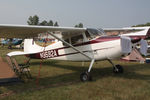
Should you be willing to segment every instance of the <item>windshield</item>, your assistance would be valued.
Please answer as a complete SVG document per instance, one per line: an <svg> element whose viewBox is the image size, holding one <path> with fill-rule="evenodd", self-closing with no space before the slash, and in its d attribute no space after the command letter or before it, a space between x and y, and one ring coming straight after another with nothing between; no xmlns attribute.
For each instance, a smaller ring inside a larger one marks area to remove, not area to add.
<svg viewBox="0 0 150 100"><path fill-rule="evenodd" d="M102 29L96 29L88 28L86 32L85 33L88 40L89 40L99 37L106 34L105 33Z"/></svg>

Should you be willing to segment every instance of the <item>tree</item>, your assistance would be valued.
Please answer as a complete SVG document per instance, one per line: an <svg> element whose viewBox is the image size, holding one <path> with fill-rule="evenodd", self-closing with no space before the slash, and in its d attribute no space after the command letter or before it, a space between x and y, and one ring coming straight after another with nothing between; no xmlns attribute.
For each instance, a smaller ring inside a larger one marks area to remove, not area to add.
<svg viewBox="0 0 150 100"><path fill-rule="evenodd" d="M78 26L81 28L83 28L83 24L81 23L80 22Z"/></svg>
<svg viewBox="0 0 150 100"><path fill-rule="evenodd" d="M79 28L83 28L83 24L81 23L77 24L79 25L75 25L75 27Z"/></svg>
<svg viewBox="0 0 150 100"><path fill-rule="evenodd" d="M150 22L149 22L145 24L140 24L132 26L133 27L139 27L150 26Z"/></svg>
<svg viewBox="0 0 150 100"><path fill-rule="evenodd" d="M38 25L47 26L48 26L48 22L45 20L43 21Z"/></svg>
<svg viewBox="0 0 150 100"><path fill-rule="evenodd" d="M48 23L48 26L53 26L53 21L51 19Z"/></svg>
<svg viewBox="0 0 150 100"><path fill-rule="evenodd" d="M39 25L39 17L36 15L32 16L34 17L31 16L29 17L27 22L29 26L30 25Z"/></svg>
<svg viewBox="0 0 150 100"><path fill-rule="evenodd" d="M27 23L29 24L27 25L35 25L48 26L59 26L57 20L54 24L52 20L51 19L48 23L46 20L43 20L40 24L39 20L39 17L36 15L33 16L30 16L28 19Z"/></svg>
<svg viewBox="0 0 150 100"><path fill-rule="evenodd" d="M55 26L59 26L57 22L57 20L54 25Z"/></svg>
<svg viewBox="0 0 150 100"><path fill-rule="evenodd" d="M33 23L33 19L31 15L28 19L28 22L27 20L28 25L32 25Z"/></svg>

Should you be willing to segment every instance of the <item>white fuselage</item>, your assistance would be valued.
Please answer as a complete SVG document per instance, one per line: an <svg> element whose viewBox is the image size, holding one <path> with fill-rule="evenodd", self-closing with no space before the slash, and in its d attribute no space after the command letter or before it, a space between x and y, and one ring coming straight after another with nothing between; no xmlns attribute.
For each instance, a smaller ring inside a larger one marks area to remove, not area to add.
<svg viewBox="0 0 150 100"><path fill-rule="evenodd" d="M93 43L87 44L76 46L75 47L79 50L83 52L87 55L96 60L102 60L111 59L120 58L123 53L122 52L120 41L120 39L115 39L117 40L114 40L102 42ZM63 43L59 41L55 43L46 47L42 47L36 48L38 47L34 48L39 51L36 52L39 53L40 57L40 58L47 59L63 60L78 61L87 61L91 60L89 59L80 53L74 50L73 48L69 47L64 47ZM33 49L36 44L34 43L32 47L32 51Z"/></svg>

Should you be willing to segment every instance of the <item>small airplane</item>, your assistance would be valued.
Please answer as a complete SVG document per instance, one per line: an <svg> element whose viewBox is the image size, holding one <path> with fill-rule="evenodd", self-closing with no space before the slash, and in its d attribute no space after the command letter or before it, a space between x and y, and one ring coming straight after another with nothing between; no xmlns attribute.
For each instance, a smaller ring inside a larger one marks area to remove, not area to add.
<svg viewBox="0 0 150 100"><path fill-rule="evenodd" d="M24 41L21 39L14 38L12 39L5 39L1 40L1 43L4 47L4 45L8 45L8 48L11 49L12 45L17 46L15 45L19 45Z"/></svg>
<svg viewBox="0 0 150 100"><path fill-rule="evenodd" d="M59 60L80 61L90 61L89 67L87 71L81 73L80 78L82 82L88 81L92 79L92 77L90 73L94 63L96 61L108 60L113 66L113 72L116 73L123 73L123 67L120 65L116 65L110 60L114 59L121 58L124 56L129 55L132 50L133 46L138 43L141 39L146 39L150 37L150 30L148 27L136 29L137 28L131 28L123 30L122 28L122 31L130 31L130 32L134 31L135 34L131 36L107 36L103 30L104 29L86 28L62 27L42 26L17 25L0 25L0 37L9 38L20 38L25 39L24 42L24 51L16 51L8 53L7 56L11 56L9 57L15 56L24 55L30 58L39 59L52 59ZM35 43L34 38L40 33L47 33L56 38L58 41L48 46L44 47L40 46ZM54 33L59 33L62 35L60 36L54 35L56 34ZM142 49L145 50L140 53L145 53L146 49ZM139 33L143 33L141 34L139 36Z"/></svg>

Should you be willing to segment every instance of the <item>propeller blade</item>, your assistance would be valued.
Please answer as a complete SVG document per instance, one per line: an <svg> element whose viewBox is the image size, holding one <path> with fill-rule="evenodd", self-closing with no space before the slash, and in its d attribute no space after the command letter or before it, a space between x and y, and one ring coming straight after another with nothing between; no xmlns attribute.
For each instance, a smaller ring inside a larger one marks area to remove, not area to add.
<svg viewBox="0 0 150 100"><path fill-rule="evenodd" d="M132 38L128 37L121 36L121 43L122 53L127 54L129 54L132 50L132 46L131 39Z"/></svg>
<svg viewBox="0 0 150 100"><path fill-rule="evenodd" d="M140 53L145 56L147 55L148 45L147 41L142 39L140 42Z"/></svg>

